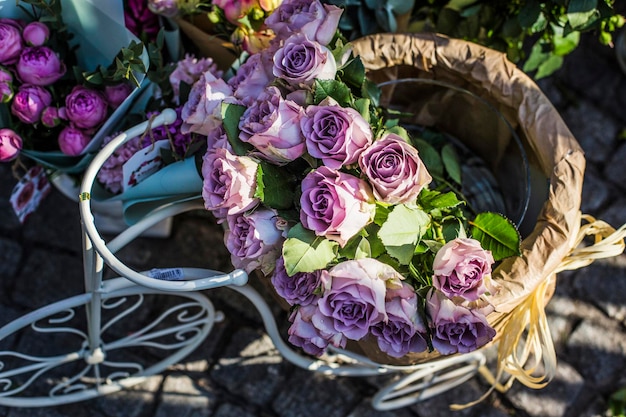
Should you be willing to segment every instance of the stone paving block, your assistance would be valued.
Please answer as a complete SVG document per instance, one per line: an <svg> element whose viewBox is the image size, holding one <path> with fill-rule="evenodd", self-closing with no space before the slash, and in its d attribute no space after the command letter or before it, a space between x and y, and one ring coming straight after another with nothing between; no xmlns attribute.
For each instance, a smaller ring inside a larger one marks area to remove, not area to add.
<svg viewBox="0 0 626 417"><path fill-rule="evenodd" d="M416 415L407 408L403 408L391 410L386 410L380 411L373 408L372 409L371 400L366 398L365 401L361 402L352 412L345 417L413 417Z"/></svg>
<svg viewBox="0 0 626 417"><path fill-rule="evenodd" d="M513 404L516 409L524 410L529 416L538 417L560 417L568 415L567 410L579 397L584 385L584 381L580 374L569 364L561 360L557 364L557 371L555 377L545 388L537 390L526 387L519 383L515 383L513 386L505 395Z"/></svg>
<svg viewBox="0 0 626 417"><path fill-rule="evenodd" d="M13 301L28 308L34 309L84 292L82 256L78 255L74 256L61 253L53 253L42 248L36 248L28 254L24 266L16 281L13 296Z"/></svg>
<svg viewBox="0 0 626 417"><path fill-rule="evenodd" d="M626 367L626 333L614 324L609 327L604 323L600 323L585 319L574 331L567 342L567 355L570 362L590 384L599 387L610 387L617 382Z"/></svg>
<svg viewBox="0 0 626 417"><path fill-rule="evenodd" d="M6 417L65 417L69 416L76 417L109 417L92 408L87 405L89 403L83 403L81 404L76 404L41 408L17 409L10 410L6 415Z"/></svg>
<svg viewBox="0 0 626 417"><path fill-rule="evenodd" d="M163 376L159 375L154 375L146 378L143 382L118 392L104 396L98 398L85 404L93 403L106 417L138 417L146 415L152 415L152 411L156 400L156 395L163 381Z"/></svg>
<svg viewBox="0 0 626 417"><path fill-rule="evenodd" d="M260 330L244 328L233 333L231 340L224 353L220 357L210 373L211 378L219 385L224 387L230 392L245 399L254 405L263 405L271 401L277 389L284 383L286 370L284 360L275 349L271 341L267 335Z"/></svg>
<svg viewBox="0 0 626 417"><path fill-rule="evenodd" d="M626 190L626 171L624 168L624 160L626 160L626 142L622 140L622 142L612 155L610 159L604 164L604 177L610 182L619 188L622 192L622 195Z"/></svg>
<svg viewBox="0 0 626 417"><path fill-rule="evenodd" d="M154 417L168 417L172 416L181 417L198 417L210 415L215 405L216 394L199 389L194 381L188 375L168 375L165 379L157 408Z"/></svg>
<svg viewBox="0 0 626 417"><path fill-rule="evenodd" d="M607 209L599 213L597 217L611 225L612 227L617 228L621 227L624 224L626 224L626 197L622 196L615 197L615 199Z"/></svg>
<svg viewBox="0 0 626 417"><path fill-rule="evenodd" d="M220 406L217 410L211 417L260 417L255 413L248 411L243 408L237 406L230 403L227 403Z"/></svg>
<svg viewBox="0 0 626 417"><path fill-rule="evenodd" d="M360 400L360 396L352 383L352 379L326 376L297 368L283 386L281 390L272 403L272 407L280 417L342 417L348 414Z"/></svg>
<svg viewBox="0 0 626 417"><path fill-rule="evenodd" d="M596 214L600 212L610 200L612 187L602 178L595 167L589 164L586 168L582 191L581 212L588 214Z"/></svg>
<svg viewBox="0 0 626 417"><path fill-rule="evenodd" d="M2 283L3 288L6 283L12 282L15 280L18 269L21 262L22 248L20 244L10 239L0 238L0 280Z"/></svg>
<svg viewBox="0 0 626 417"><path fill-rule="evenodd" d="M585 152L586 160L598 163L604 163L610 156L613 151L613 143L619 129L618 123L611 117L600 111L588 101L583 100L576 105L568 108L562 115L565 122Z"/></svg>

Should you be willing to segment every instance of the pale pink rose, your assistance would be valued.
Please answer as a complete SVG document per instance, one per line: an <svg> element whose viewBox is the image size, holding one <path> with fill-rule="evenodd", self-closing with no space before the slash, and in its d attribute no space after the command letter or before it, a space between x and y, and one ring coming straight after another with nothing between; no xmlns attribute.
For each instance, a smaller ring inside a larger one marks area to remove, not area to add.
<svg viewBox="0 0 626 417"><path fill-rule="evenodd" d="M231 98L233 103L236 100L232 96L232 90L224 80L220 78L216 78L211 72L205 72L193 86L190 92L188 100L183 107L181 115L183 122L180 130L184 133L195 132L206 136L212 130L221 125L221 104Z"/></svg>
<svg viewBox="0 0 626 417"><path fill-rule="evenodd" d="M274 64L273 69L274 76L283 79L294 86L305 85L310 86L314 84L315 80L331 80L335 78L337 70L337 64L332 53L328 48L317 42L307 39L306 36L297 34L287 39L282 47L277 50L273 59Z"/></svg>
<svg viewBox="0 0 626 417"><path fill-rule="evenodd" d="M307 106L305 113L300 122L308 152L315 158L320 158L325 165L333 169L337 169L357 162L359 156L372 142L372 133L369 123L354 109L341 107L331 98L327 98L318 105Z"/></svg>
<svg viewBox="0 0 626 417"><path fill-rule="evenodd" d="M225 244L231 255L231 261L236 268L243 269L249 273L256 269L260 269L266 275L271 273L281 252L282 244L284 240L283 231L279 229L277 225L279 218L275 211L267 209L258 209L249 213L241 213L227 216L228 227L224 235Z"/></svg>
<svg viewBox="0 0 626 417"><path fill-rule="evenodd" d="M282 165L292 161L303 155L305 148L304 139L300 127L300 119L303 114L303 109L294 102L283 99L278 88L272 86L264 90L258 98L245 111L239 123L240 133L240 139L244 142L252 144L260 154L258 156L276 164Z"/></svg>
<svg viewBox="0 0 626 417"><path fill-rule="evenodd" d="M36 21L27 24L24 28L22 34L23 38L27 45L32 46L40 46L45 44L48 40L50 33L48 26L40 22Z"/></svg>
<svg viewBox="0 0 626 417"><path fill-rule="evenodd" d="M475 350L485 345L495 337L496 331L490 326L482 312L476 309L470 309L454 303L441 292L433 288L427 295L426 312L430 320L433 347L441 354L446 355L457 353L467 353Z"/></svg>
<svg viewBox="0 0 626 417"><path fill-rule="evenodd" d="M6 128L2 128L0 131L0 162L8 162L14 160L19 154L22 148L23 144L23 140L17 133L10 129Z"/></svg>
<svg viewBox="0 0 626 417"><path fill-rule="evenodd" d="M295 33L302 33L311 40L327 45L335 35L343 10L337 6L331 5L324 5L318 0L292 0L290 1L284 1L265 21L266 25L275 32L278 37L285 39Z"/></svg>
<svg viewBox="0 0 626 417"><path fill-rule="evenodd" d="M360 155L359 164L362 171L367 177L377 199L389 204L414 203L422 189L430 183L432 179L425 166L419 157L417 149L412 146L396 134L387 134L377 141Z"/></svg>
<svg viewBox="0 0 626 417"><path fill-rule="evenodd" d="M80 129L70 126L66 126L60 133L58 139L59 148L65 155L75 156L80 155L89 142L91 141L92 137Z"/></svg>
<svg viewBox="0 0 626 417"><path fill-rule="evenodd" d="M228 83L234 90L234 96L247 106L253 102L270 83L273 79L272 68L273 64L271 55L265 51L260 53L251 55L239 68L234 76L229 79Z"/></svg>
<svg viewBox="0 0 626 417"><path fill-rule="evenodd" d="M336 241L343 247L351 237L355 235L372 221L375 211L375 205L371 189L365 181L346 173L332 170L326 166L322 166L306 175L301 184L302 194L300 200L301 205L300 219L304 227L315 232L315 234Z"/></svg>
<svg viewBox="0 0 626 417"><path fill-rule="evenodd" d="M220 148L204 154L202 167L203 185L202 193L206 209L212 211L217 217L222 218L227 214L231 215L241 213L257 205L259 201L254 195L256 190L256 177L258 164L250 157L234 155L224 148Z"/></svg>
<svg viewBox="0 0 626 417"><path fill-rule="evenodd" d="M304 352L315 356L319 356L323 354L330 343L330 338L314 326L311 321L313 315L317 310L316 305L307 305L299 307L293 311L289 319L292 324L288 330L288 341L295 346L302 348ZM342 342L336 342L338 346ZM345 339L342 344L345 346Z"/></svg>
<svg viewBox="0 0 626 417"><path fill-rule="evenodd" d="M447 243L437 252L433 264L433 285L448 297L460 297L469 301L475 301L486 292L484 277L491 275L491 266L494 262L491 252L483 249L477 240L468 238L457 238Z"/></svg>

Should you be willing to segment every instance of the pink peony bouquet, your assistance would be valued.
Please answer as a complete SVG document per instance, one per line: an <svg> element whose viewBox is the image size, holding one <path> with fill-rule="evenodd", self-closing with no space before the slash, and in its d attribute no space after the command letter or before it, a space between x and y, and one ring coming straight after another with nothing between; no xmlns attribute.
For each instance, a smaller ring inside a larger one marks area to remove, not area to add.
<svg viewBox="0 0 626 417"><path fill-rule="evenodd" d="M320 355L330 346L345 348L348 341L370 341L391 357L436 350L445 355L470 352L490 342L496 336L485 315L494 310L488 298L497 288L490 278L494 262L519 254L519 235L515 226L501 214L490 212L474 213L437 168L432 174L422 158L418 143L399 122L402 115L379 106L379 89L366 78L364 66L337 29L342 9L311 0L285 0L264 22L275 34L268 48L251 55L228 81L206 71L194 84L182 109L182 130L206 136L207 148L202 165L204 207L225 227L225 243L234 266L250 272L260 269L273 289L290 307L289 341L311 355Z"/></svg>

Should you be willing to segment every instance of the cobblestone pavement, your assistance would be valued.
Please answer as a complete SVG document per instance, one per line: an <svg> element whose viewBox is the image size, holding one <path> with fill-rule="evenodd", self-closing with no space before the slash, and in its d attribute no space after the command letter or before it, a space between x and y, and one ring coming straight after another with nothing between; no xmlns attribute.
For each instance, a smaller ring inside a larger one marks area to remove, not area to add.
<svg viewBox="0 0 626 417"><path fill-rule="evenodd" d="M375 411L369 401L384 381L382 377L372 378L328 377L298 368L280 356L265 332L258 314L243 297L227 289L207 292L219 310L225 312L225 319L216 325L208 338L190 355L147 381L121 392L78 403L40 408L0 407L0 417L50 416L131 417L207 416L218 417L301 417L314 416L337 417L411 416L432 417L454 415L447 405L476 400L489 386L479 377L430 400L393 411ZM556 378L543 390L529 390L517 384L506 394L493 393L480 405L455 413L463 417L548 416L588 417L604 415L609 394L626 384L626 255L558 276L556 292L547 309L559 361ZM585 178L583 211L618 226L626 222L626 141L618 138L626 126L626 77L620 70L612 50L602 47L587 37L557 74L539 83L585 150L588 164ZM37 308L83 292L80 229L77 205L56 191L45 201L43 207L21 227L10 212L7 197L14 182L8 166L0 165L0 318L2 325ZM119 253L122 260L137 269L185 264L223 270L231 269L221 238L220 228L211 223L207 213L193 212L175 218L171 239L140 238ZM48 352L64 340L13 336L2 342L16 349L38 346ZM175 297L153 296L144 307L158 311ZM277 316L284 325L286 315L278 309ZM141 313L133 313L132 320L140 320Z"/></svg>

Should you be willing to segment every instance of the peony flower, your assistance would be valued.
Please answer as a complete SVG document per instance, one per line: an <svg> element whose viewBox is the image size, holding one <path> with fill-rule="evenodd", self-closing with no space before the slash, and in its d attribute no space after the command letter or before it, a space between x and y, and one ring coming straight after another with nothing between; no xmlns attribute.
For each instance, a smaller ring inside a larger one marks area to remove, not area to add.
<svg viewBox="0 0 626 417"><path fill-rule="evenodd" d="M19 154L22 148L23 144L23 140L17 133L10 129L6 128L2 128L0 131L0 162L8 162L14 160Z"/></svg>
<svg viewBox="0 0 626 417"><path fill-rule="evenodd" d="M406 142L399 136L394 134L387 134L377 141L360 155L359 162L360 167L367 177L377 199L390 204L397 204L414 202L423 188L433 180L419 156L417 149Z"/></svg>
<svg viewBox="0 0 626 417"><path fill-rule="evenodd" d="M496 332L488 323L485 317L480 311L457 305L449 299L442 292L432 289L427 296L426 312L430 317L430 325L432 332L432 343L434 348L443 355L447 355L455 353L466 353L476 350L491 341L495 336Z"/></svg>
<svg viewBox="0 0 626 417"><path fill-rule="evenodd" d="M272 56L267 52L260 53L251 55L241 66L233 77L229 79L228 84L233 88L235 97L240 100L245 105L250 105L270 83L273 79L272 70Z"/></svg>
<svg viewBox="0 0 626 417"><path fill-rule="evenodd" d="M20 54L19 59L16 65L17 72L22 82L42 86L46 86L52 84L62 77L66 71L66 67L57 54L51 49L45 46L25 47Z"/></svg>
<svg viewBox="0 0 626 417"><path fill-rule="evenodd" d="M98 127L106 119L108 110L107 102L105 96L98 91L85 87L81 85L77 85L72 89L71 93L66 96L65 100L67 117L77 128L86 129L90 129Z"/></svg>
<svg viewBox="0 0 626 417"><path fill-rule="evenodd" d="M308 305L299 307L293 311L289 319L292 324L288 330L288 341L295 346L302 348L305 352L311 355L318 356L322 355L330 343L329 339L331 335L324 335L311 322L313 314L317 311L315 305ZM341 341L335 341L336 346L342 345ZM342 346L345 346L345 339Z"/></svg>
<svg viewBox="0 0 626 417"><path fill-rule="evenodd" d="M223 79L217 78L210 72L205 72L193 86L190 92L188 100L183 107L181 115L183 122L181 129L182 133L195 132L206 136L209 132L217 127L221 124L221 105L227 98L232 96L232 90Z"/></svg>
<svg viewBox="0 0 626 417"><path fill-rule="evenodd" d="M60 133L58 139L58 144L60 149L64 154L72 156L80 155L92 138L84 131L73 126L66 126Z"/></svg>
<svg viewBox="0 0 626 417"><path fill-rule="evenodd" d="M231 255L231 262L237 268L243 269L249 273L258 268L265 274L271 273L281 252L282 243L284 239L283 232L278 226L279 217L275 211L267 209L261 209L248 213L241 213L227 216L228 227L224 237L225 244Z"/></svg>
<svg viewBox="0 0 626 417"><path fill-rule="evenodd" d="M134 35L143 40L147 39L152 40L156 39L156 37L161 27L159 16L151 11L145 0L126 0L125 2L124 15L125 25Z"/></svg>
<svg viewBox="0 0 626 417"><path fill-rule="evenodd" d="M186 54L184 59L178 61L174 69L169 76L169 81L172 87L174 95L174 100L176 104L180 104L180 86L181 82L185 83L190 86L200 79L204 73L208 71L217 78L222 77L222 71L219 71L217 65L214 63L212 58L197 58L190 54Z"/></svg>
<svg viewBox="0 0 626 417"><path fill-rule="evenodd" d="M321 286L321 271L317 271L309 273L297 273L292 276L288 275L285 269L284 260L281 255L278 259L272 276L271 281L277 293L291 305L299 305L304 306L315 303L320 297L316 292Z"/></svg>
<svg viewBox="0 0 626 417"><path fill-rule="evenodd" d="M254 196L256 188L256 181L257 163L249 157L232 155L227 149L222 148L205 153L202 166L203 186L202 194L206 209L214 212L218 218L227 214L232 215L244 212L258 204L259 200Z"/></svg>
<svg viewBox="0 0 626 417"><path fill-rule="evenodd" d="M128 82L123 82L115 85L109 85L105 86L104 91L104 96L108 105L113 109L115 109L121 105L124 101L132 92L133 88Z"/></svg>
<svg viewBox="0 0 626 417"><path fill-rule="evenodd" d="M302 189L300 219L304 227L315 232L315 234L338 242L342 246L372 220L375 209L371 190L365 181L346 173L335 171L323 166L305 176L301 185Z"/></svg>
<svg viewBox="0 0 626 417"><path fill-rule="evenodd" d="M51 106L44 109L41 116L41 121L44 126L51 128L58 126L61 120L66 120L65 109L59 109L55 107Z"/></svg>
<svg viewBox="0 0 626 417"><path fill-rule="evenodd" d="M491 266L494 262L491 252L483 249L478 241L470 238L457 238L447 243L437 252L433 264L433 286L450 298L459 297L469 301L475 301L486 292L484 277L491 275Z"/></svg>
<svg viewBox="0 0 626 417"><path fill-rule="evenodd" d="M125 142L122 146L118 147L108 159L104 163L98 172L97 177L98 181L110 192L116 194L122 191L123 185L123 165L138 151L142 149L140 137L135 137ZM103 141L103 147L107 144L120 133L105 137Z"/></svg>
<svg viewBox="0 0 626 417"><path fill-rule="evenodd" d="M294 33L302 33L309 39L317 42L323 45L329 44L336 32L343 9L333 5L324 5L318 0L294 0L292 1L284 1L265 21L266 25L275 32L278 38L286 39Z"/></svg>
<svg viewBox="0 0 626 417"><path fill-rule="evenodd" d="M342 262L328 270L322 270L321 277L323 288L323 294L317 303L318 309L312 316L312 322L322 333L333 334L339 333L352 340L359 340L368 334L370 328L375 325L388 319L385 309L386 279L398 280L403 278L392 267L374 259L365 258Z"/></svg>
<svg viewBox="0 0 626 417"><path fill-rule="evenodd" d="M46 89L36 85L23 84L19 87L19 91L15 95L11 105L11 113L20 119L23 123L33 124L39 122L43 111L52 103L52 96Z"/></svg>
<svg viewBox="0 0 626 417"><path fill-rule="evenodd" d="M27 24L24 28L22 34L23 38L27 45L34 46L41 46L45 44L48 40L50 35L50 31L47 25L38 21L34 21Z"/></svg>
<svg viewBox="0 0 626 417"><path fill-rule="evenodd" d="M331 98L327 98L318 105L311 105L306 108L305 114L300 123L306 142L307 152L314 157L322 159L323 164L330 168L337 169L357 162L358 157L363 150L372 143L372 133L369 123L354 109L341 107Z"/></svg>
<svg viewBox="0 0 626 417"><path fill-rule="evenodd" d="M286 80L288 83L296 85L301 83L308 86L313 85L316 79L323 80L334 79L337 71L337 65L334 57L331 51L321 44L308 39L303 35L294 35L286 40L283 46L276 51L273 60L274 64L273 69L274 76Z"/></svg>
<svg viewBox="0 0 626 417"><path fill-rule="evenodd" d="M427 334L426 327L423 322L418 313L418 300L413 288L406 283L402 283L402 286L398 289L388 289L386 295L385 310L388 317L388 321L383 321L373 326L370 330L371 334L376 337L379 348L384 352L393 357L401 357L410 352L422 352L426 350L428 346L426 340Z"/></svg>
<svg viewBox="0 0 626 417"><path fill-rule="evenodd" d="M9 65L13 64L17 61L24 46L20 27L18 23L11 19L0 19L0 65Z"/></svg>
<svg viewBox="0 0 626 417"><path fill-rule="evenodd" d="M179 10L177 0L148 0L148 7L151 12L165 17L172 18L178 16Z"/></svg>
<svg viewBox="0 0 626 417"><path fill-rule="evenodd" d="M300 119L303 113L302 107L291 101L283 99L278 88L273 86L267 88L245 111L239 122L240 133L239 138L244 142L252 144L260 153L260 157L273 163L281 165L292 161L303 155L305 148L304 140L300 128Z"/></svg>

